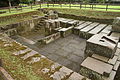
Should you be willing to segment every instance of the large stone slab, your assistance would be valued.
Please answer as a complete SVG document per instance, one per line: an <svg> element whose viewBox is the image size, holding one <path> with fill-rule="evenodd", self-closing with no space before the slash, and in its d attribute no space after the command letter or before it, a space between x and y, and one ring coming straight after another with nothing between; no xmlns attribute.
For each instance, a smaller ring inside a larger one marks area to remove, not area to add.
<svg viewBox="0 0 120 80"><path fill-rule="evenodd" d="M81 74L91 79L96 80L102 80L102 76L110 77L109 76L112 70L113 66L111 65L98 60L90 57L87 57L83 62L81 65L82 68L80 70L80 74Z"/></svg>
<svg viewBox="0 0 120 80"><path fill-rule="evenodd" d="M90 36L97 34L108 25L104 24L101 24L97 26L93 29L88 32L90 34L92 35Z"/></svg>
<svg viewBox="0 0 120 80"><path fill-rule="evenodd" d="M105 35L97 34L93 36L89 39L87 41L85 52L86 56L92 56L92 54L96 54L109 58L113 58L115 54L117 47L119 39L120 38L107 36Z"/></svg>
<svg viewBox="0 0 120 80"><path fill-rule="evenodd" d="M88 22L90 21L86 22L76 27L74 27L74 29L73 33L77 35L79 35L79 31L83 28L92 23L93 22Z"/></svg>
<svg viewBox="0 0 120 80"><path fill-rule="evenodd" d="M90 31L92 29L94 29L99 23L94 22L94 23L91 24L84 28L80 30L79 35L81 37L87 39L91 37L89 33L87 32Z"/></svg>
<svg viewBox="0 0 120 80"><path fill-rule="evenodd" d="M109 35L111 33L112 29L112 25L108 25L107 27L100 32L100 34L104 34Z"/></svg>
<svg viewBox="0 0 120 80"><path fill-rule="evenodd" d="M113 22L112 30L118 32L120 32L120 17L117 17Z"/></svg>

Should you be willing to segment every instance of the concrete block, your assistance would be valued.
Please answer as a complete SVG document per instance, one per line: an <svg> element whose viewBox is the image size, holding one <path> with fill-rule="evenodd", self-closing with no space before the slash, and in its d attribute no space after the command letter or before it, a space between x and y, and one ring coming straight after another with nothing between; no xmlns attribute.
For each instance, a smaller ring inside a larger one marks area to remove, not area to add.
<svg viewBox="0 0 120 80"><path fill-rule="evenodd" d="M108 63L112 65L115 65L116 61L117 63L118 57L119 56L115 56L111 59L109 59Z"/></svg>

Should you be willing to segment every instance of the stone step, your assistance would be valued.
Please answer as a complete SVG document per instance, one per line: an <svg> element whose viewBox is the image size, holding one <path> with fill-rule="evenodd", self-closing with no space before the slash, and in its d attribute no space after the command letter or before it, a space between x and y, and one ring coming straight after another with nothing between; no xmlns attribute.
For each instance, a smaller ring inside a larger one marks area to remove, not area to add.
<svg viewBox="0 0 120 80"><path fill-rule="evenodd" d="M26 48L28 49L18 51L13 53L15 55L19 55L24 54L31 51L31 49L30 48Z"/></svg>
<svg viewBox="0 0 120 80"><path fill-rule="evenodd" d="M89 34L93 35L97 34L107 26L106 24L99 24L99 25L95 27L95 28L88 32Z"/></svg>
<svg viewBox="0 0 120 80"><path fill-rule="evenodd" d="M109 35L111 33L112 29L112 25L108 25L107 27L100 32L100 34L104 34Z"/></svg>
<svg viewBox="0 0 120 80"><path fill-rule="evenodd" d="M26 59L35 55L38 54L36 51L32 50L32 51L28 53L21 57L23 60L27 60Z"/></svg>
<svg viewBox="0 0 120 80"><path fill-rule="evenodd" d="M82 74L82 75L87 77L90 78L89 75L91 75L91 74L95 76L96 76L97 79L97 77L102 78L100 80L103 78L100 76L104 76L109 77L110 74L113 68L113 66L111 65L98 60L90 57L87 57L82 63L81 65L80 74ZM95 80L97 80L96 78Z"/></svg>

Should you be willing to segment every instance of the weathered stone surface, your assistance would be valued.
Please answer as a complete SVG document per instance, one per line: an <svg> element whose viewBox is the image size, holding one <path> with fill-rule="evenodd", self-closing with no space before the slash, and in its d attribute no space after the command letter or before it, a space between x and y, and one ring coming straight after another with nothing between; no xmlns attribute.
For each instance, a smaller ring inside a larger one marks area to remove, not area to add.
<svg viewBox="0 0 120 80"><path fill-rule="evenodd" d="M118 47L115 53L116 56L120 55L120 49Z"/></svg>
<svg viewBox="0 0 120 80"><path fill-rule="evenodd" d="M90 80L81 75L75 72L66 80L85 80L83 79L88 80Z"/></svg>
<svg viewBox="0 0 120 80"><path fill-rule="evenodd" d="M117 71L120 64L120 61L117 61L113 68L113 70Z"/></svg>
<svg viewBox="0 0 120 80"><path fill-rule="evenodd" d="M112 29L117 32L120 32L120 17L117 17L113 22L113 24Z"/></svg>
<svg viewBox="0 0 120 80"><path fill-rule="evenodd" d="M25 60L30 57L36 55L34 54L38 54L39 53L33 50L32 51L28 53L21 57L24 61Z"/></svg>
<svg viewBox="0 0 120 80"><path fill-rule="evenodd" d="M94 74L94 72L99 74L96 74L102 76L107 76L107 78L110 74L112 70L113 66L109 64L103 62L90 57L89 57L85 59L81 65L83 67L87 69L88 70L92 70L93 72ZM84 75L88 75L92 73L87 73ZM81 72L80 72L81 74L83 73Z"/></svg>
<svg viewBox="0 0 120 80"><path fill-rule="evenodd" d="M111 59L109 59L108 63L112 65L116 65L115 64L118 58L118 56L115 56Z"/></svg>
<svg viewBox="0 0 120 80"><path fill-rule="evenodd" d="M70 75L73 71L65 67L61 67L63 68L60 68L60 70L56 72L52 75L50 77L54 79L52 80L61 80L65 78Z"/></svg>
<svg viewBox="0 0 120 80"><path fill-rule="evenodd" d="M24 53L28 52L32 50L30 48L26 48L28 49L18 51L13 53L15 55L26 54Z"/></svg>
<svg viewBox="0 0 120 80"><path fill-rule="evenodd" d="M41 58L39 57L33 57L32 60L27 62L27 63L32 64L40 61Z"/></svg>
<svg viewBox="0 0 120 80"><path fill-rule="evenodd" d="M81 29L92 23L93 22L86 22L76 27L74 27L74 29L73 33L77 35L79 35L79 33L80 29Z"/></svg>
<svg viewBox="0 0 120 80"><path fill-rule="evenodd" d="M93 54L92 57L99 60L106 62L108 62L109 58L105 57L95 54Z"/></svg>
<svg viewBox="0 0 120 80"><path fill-rule="evenodd" d="M95 28L88 32L88 33L92 35L97 34L108 25L104 24L99 24L99 25L95 27Z"/></svg>
<svg viewBox="0 0 120 80"><path fill-rule="evenodd" d="M72 30L73 26L70 27L66 28L63 28L58 31L60 32L62 37L65 37L71 34L72 34Z"/></svg>
<svg viewBox="0 0 120 80"><path fill-rule="evenodd" d="M86 48L85 52L86 56L92 56L92 54L97 54L105 57L112 58L113 58L115 52L117 48L117 43L118 45L119 38L115 37L106 36L106 35L97 34L95 35L89 39L87 41Z"/></svg>
<svg viewBox="0 0 120 80"><path fill-rule="evenodd" d="M89 33L88 32L96 27L99 23L97 23L95 22L91 24L84 28L80 30L79 35L81 37L87 39L91 37Z"/></svg>
<svg viewBox="0 0 120 80"><path fill-rule="evenodd" d="M112 25L108 25L107 27L100 32L100 34L104 34L109 35L112 30Z"/></svg>

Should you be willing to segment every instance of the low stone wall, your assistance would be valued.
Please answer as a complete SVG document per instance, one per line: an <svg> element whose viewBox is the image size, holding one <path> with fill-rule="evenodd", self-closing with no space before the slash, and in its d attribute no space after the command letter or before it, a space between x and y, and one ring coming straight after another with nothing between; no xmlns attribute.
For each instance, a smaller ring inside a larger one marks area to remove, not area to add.
<svg viewBox="0 0 120 80"><path fill-rule="evenodd" d="M113 19L102 19L89 17L84 16L80 16L69 14L67 14L59 13L59 17L67 18L72 19L81 20L86 21L97 22L107 24L112 24L113 23Z"/></svg>
<svg viewBox="0 0 120 80"><path fill-rule="evenodd" d="M49 43L54 41L59 38L60 38L60 32L56 32L58 33L53 34L42 39L37 42L36 44L39 43L37 44L44 45L49 44Z"/></svg>
<svg viewBox="0 0 120 80"><path fill-rule="evenodd" d="M33 30L35 26L39 23L40 19L42 19L42 17L39 17L35 18L28 20L17 23L7 25L1 26L0 27L0 31L7 34L9 36L13 36L14 35L23 33L28 32Z"/></svg>

